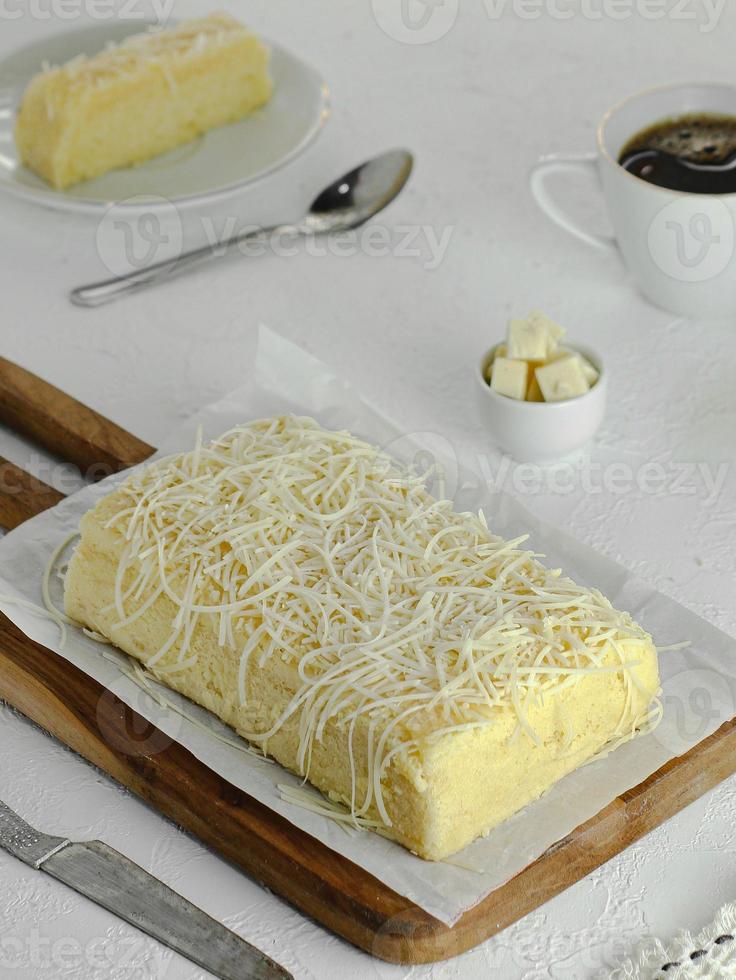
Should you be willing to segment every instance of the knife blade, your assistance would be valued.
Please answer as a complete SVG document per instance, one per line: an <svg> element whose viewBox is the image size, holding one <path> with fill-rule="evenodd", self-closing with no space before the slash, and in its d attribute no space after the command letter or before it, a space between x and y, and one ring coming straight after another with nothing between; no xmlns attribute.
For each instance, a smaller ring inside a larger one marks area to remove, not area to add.
<svg viewBox="0 0 736 980"><path fill-rule="evenodd" d="M291 974L253 946L242 939L121 854L102 842L77 843L38 832L0 800L0 847L33 868L48 874L223 980L293 980Z"/></svg>

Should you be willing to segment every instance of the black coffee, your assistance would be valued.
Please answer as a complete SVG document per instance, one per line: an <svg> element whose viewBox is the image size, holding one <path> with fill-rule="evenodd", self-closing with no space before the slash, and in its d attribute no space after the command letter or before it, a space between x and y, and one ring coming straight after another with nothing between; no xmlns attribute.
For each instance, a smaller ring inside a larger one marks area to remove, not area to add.
<svg viewBox="0 0 736 980"><path fill-rule="evenodd" d="M707 114L697 114L664 120L644 130L630 140L620 154L619 162L627 171L648 182L664 188L699 194L720 194L736 192L736 116Z"/></svg>

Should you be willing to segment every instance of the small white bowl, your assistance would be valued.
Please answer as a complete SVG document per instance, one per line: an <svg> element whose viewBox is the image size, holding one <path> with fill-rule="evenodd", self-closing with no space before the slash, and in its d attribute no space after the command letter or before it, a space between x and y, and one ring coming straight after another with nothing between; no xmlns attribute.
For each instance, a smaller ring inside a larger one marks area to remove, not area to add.
<svg viewBox="0 0 736 980"><path fill-rule="evenodd" d="M604 417L607 398L608 379L600 357L590 349L581 346L569 347L586 357L600 373L595 385L584 395L558 402L533 402L519 401L500 394L492 389L487 381L488 371L500 342L485 353L475 372L475 384L478 406L481 416L498 444L518 461L542 463L564 458L582 449L595 435Z"/></svg>

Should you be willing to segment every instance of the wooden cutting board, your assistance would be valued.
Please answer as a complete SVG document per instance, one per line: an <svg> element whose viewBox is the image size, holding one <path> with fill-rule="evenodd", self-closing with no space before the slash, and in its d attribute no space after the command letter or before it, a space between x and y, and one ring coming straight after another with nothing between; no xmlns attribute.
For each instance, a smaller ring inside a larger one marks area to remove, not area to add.
<svg viewBox="0 0 736 980"><path fill-rule="evenodd" d="M731 721L684 756L674 760L550 848L538 860L467 913L450 929L361 869L227 782L82 672L46 648L29 640L6 618L0 614L0 697L268 888L329 929L377 957L397 963L416 964L446 959L476 946L576 882L736 771L736 720ZM145 460L154 449L73 399L11 363L0 359L0 420L94 478ZM58 502L62 495L0 458L0 525L8 530Z"/></svg>

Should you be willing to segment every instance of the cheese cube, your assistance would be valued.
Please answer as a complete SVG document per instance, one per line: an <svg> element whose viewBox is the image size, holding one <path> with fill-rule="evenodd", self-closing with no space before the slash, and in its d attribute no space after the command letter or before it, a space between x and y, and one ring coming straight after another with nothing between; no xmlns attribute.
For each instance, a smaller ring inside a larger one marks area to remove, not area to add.
<svg viewBox="0 0 736 980"><path fill-rule="evenodd" d="M569 356L573 356L577 353L572 349L565 346L560 346L548 359L545 363L562 359Z"/></svg>
<svg viewBox="0 0 736 980"><path fill-rule="evenodd" d="M494 360L500 357L507 357L507 345L504 343L500 343L495 349L493 353L493 358ZM493 364L493 360L491 360L490 364L486 367L485 376L489 384L491 383Z"/></svg>
<svg viewBox="0 0 736 980"><path fill-rule="evenodd" d="M526 362L503 357L496 357L493 362L491 378L491 388L500 394L518 400L524 400L527 392L529 368Z"/></svg>
<svg viewBox="0 0 736 980"><path fill-rule="evenodd" d="M536 376L536 371L533 367L530 373L530 378L525 399L530 402L544 402L544 398Z"/></svg>
<svg viewBox="0 0 736 980"><path fill-rule="evenodd" d="M574 398L584 394L589 390L590 386L585 376L580 358L576 354L555 361L536 369L535 374L545 401L550 402L559 401Z"/></svg>
<svg viewBox="0 0 736 980"><path fill-rule="evenodd" d="M599 378L599 372L589 360L579 353L578 357L581 363L583 373L590 387L596 384Z"/></svg>
<svg viewBox="0 0 736 980"><path fill-rule="evenodd" d="M585 377L591 388L598 380L600 375L598 371L591 362L580 353L565 347L561 347L549 360L554 361L573 356L579 359Z"/></svg>
<svg viewBox="0 0 736 980"><path fill-rule="evenodd" d="M508 331L508 354L509 358L545 362L555 353L559 341L564 335L564 329L542 313L532 313L525 319L515 319L510 321Z"/></svg>

